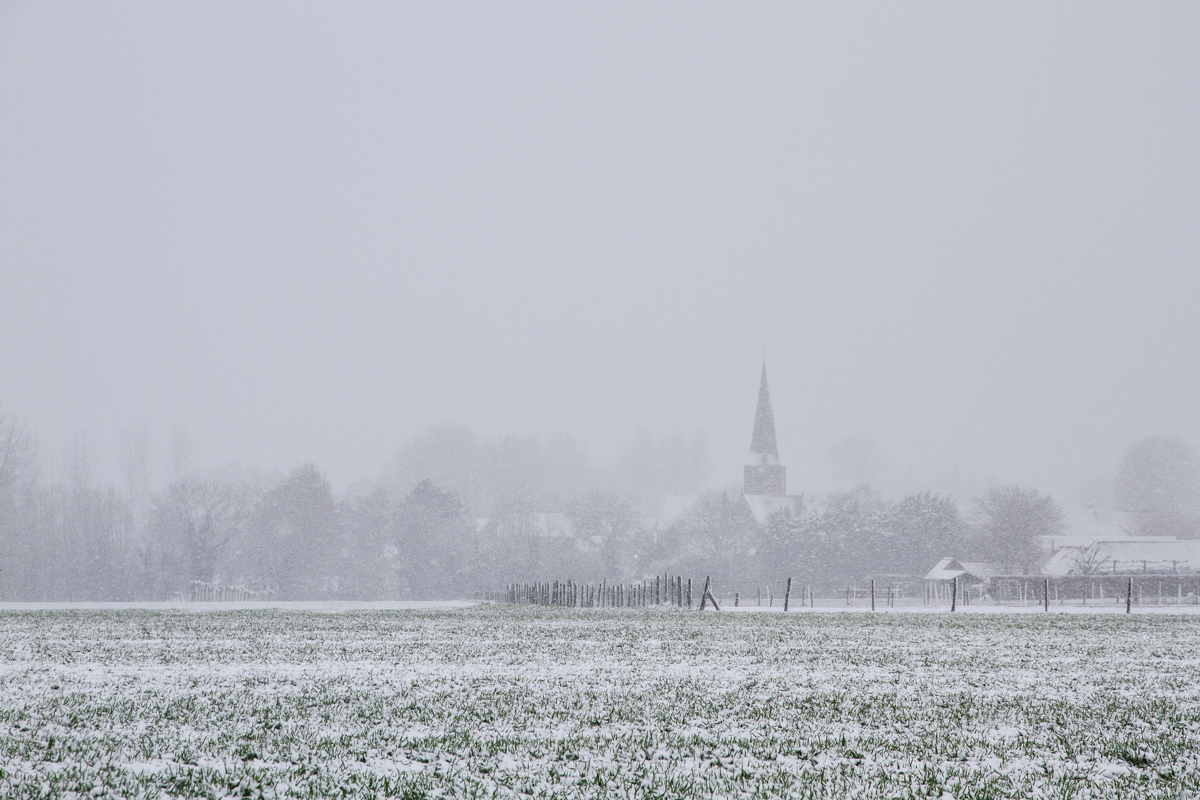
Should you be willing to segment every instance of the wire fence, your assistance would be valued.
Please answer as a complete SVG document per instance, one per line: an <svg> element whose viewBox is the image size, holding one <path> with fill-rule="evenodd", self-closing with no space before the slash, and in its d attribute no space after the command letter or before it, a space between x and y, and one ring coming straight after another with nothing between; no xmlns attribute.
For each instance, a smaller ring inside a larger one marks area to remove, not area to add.
<svg viewBox="0 0 1200 800"><path fill-rule="evenodd" d="M254 590L241 586L220 585L202 581L194 580L189 583L185 592L181 593L179 597L186 602L224 602L269 601L273 599L274 593L268 590Z"/></svg>
<svg viewBox="0 0 1200 800"><path fill-rule="evenodd" d="M476 599L502 604L559 606L572 608L659 607L731 609L796 610L807 608L950 608L973 606L1018 607L1076 607L1195 606L1200 600L1200 574L1075 576L1010 576L976 580L966 577L943 581L899 580L870 580L841 587L800 583L789 578L777 583L764 582L723 585L706 576L703 582L687 577L667 574L639 581L579 582L571 579L540 582L515 582L480 592Z"/></svg>

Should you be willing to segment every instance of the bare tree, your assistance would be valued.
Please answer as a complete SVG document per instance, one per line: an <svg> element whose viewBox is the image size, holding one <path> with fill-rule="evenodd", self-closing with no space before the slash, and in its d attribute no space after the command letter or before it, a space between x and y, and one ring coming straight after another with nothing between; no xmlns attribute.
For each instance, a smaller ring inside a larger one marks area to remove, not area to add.
<svg viewBox="0 0 1200 800"><path fill-rule="evenodd" d="M1037 537L1060 535L1065 528L1065 518L1062 510L1053 498L1042 494L1036 490L1015 485L992 487L984 496L975 499L975 507L984 554L1007 574L1029 574L1042 560L1044 554Z"/></svg>
<svg viewBox="0 0 1200 800"><path fill-rule="evenodd" d="M1090 546L1079 550L1073 561L1071 572L1078 575L1087 576L1098 574L1111 559L1103 555L1098 544L1094 543Z"/></svg>
<svg viewBox="0 0 1200 800"><path fill-rule="evenodd" d="M625 573L630 568L626 556L634 535L638 531L640 520L632 506L627 500L615 494L606 492L596 492L574 505L570 513L577 535L600 552L602 561L600 566L605 576L621 578L627 577Z"/></svg>
<svg viewBox="0 0 1200 800"><path fill-rule="evenodd" d="M195 473L195 461L191 441L182 427L177 427L172 433L167 455L170 479L175 482L181 481Z"/></svg>
<svg viewBox="0 0 1200 800"><path fill-rule="evenodd" d="M131 515L131 524L135 535L144 535L149 504L150 484L149 453L149 437L145 427L125 428L121 434L121 443L119 455L120 466Z"/></svg>
<svg viewBox="0 0 1200 800"><path fill-rule="evenodd" d="M760 529L746 501L740 494L731 496L727 492L709 491L699 495L686 515L673 525L660 542L663 553L671 558L673 569L697 572L718 572L730 580L741 580L746 578L749 571L749 559L761 537Z"/></svg>
<svg viewBox="0 0 1200 800"><path fill-rule="evenodd" d="M177 581L213 581L227 546L241 530L249 515L249 492L245 485L218 481L186 478L172 484L156 499L152 513L154 530L165 557L163 567L173 572Z"/></svg>
<svg viewBox="0 0 1200 800"><path fill-rule="evenodd" d="M336 533L336 506L329 482L313 464L306 464L294 470L283 484L266 493L257 506L250 545L254 551L255 567L262 582L284 599L312 599L326 597L336 592L338 570L330 568Z"/></svg>
<svg viewBox="0 0 1200 800"><path fill-rule="evenodd" d="M927 492L906 496L891 508L888 516L889 542L885 552L890 566L884 571L896 573L923 574L941 557L955 554L963 544L966 532L966 525L959 515L957 504L951 499Z"/></svg>
<svg viewBox="0 0 1200 800"><path fill-rule="evenodd" d="M14 417L6 413L2 403L0 403L0 493L12 486L20 469L26 465L30 449L30 440L25 430Z"/></svg>
<svg viewBox="0 0 1200 800"><path fill-rule="evenodd" d="M1139 532L1147 534L1172 535L1190 538L1200 535L1200 476L1190 447L1177 437L1151 436L1127 448L1121 458L1117 475L1113 483L1114 498L1121 509L1140 513Z"/></svg>

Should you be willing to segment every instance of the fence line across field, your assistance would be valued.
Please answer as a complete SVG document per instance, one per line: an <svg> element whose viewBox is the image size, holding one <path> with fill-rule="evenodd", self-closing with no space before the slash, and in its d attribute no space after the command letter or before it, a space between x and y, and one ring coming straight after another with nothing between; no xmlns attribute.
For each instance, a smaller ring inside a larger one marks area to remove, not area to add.
<svg viewBox="0 0 1200 800"><path fill-rule="evenodd" d="M710 603L713 607L778 609L783 612L807 608L869 608L873 610L922 607L956 609L973 606L1040 606L1045 610L1067 606L1126 607L1127 614L1135 606L1174 606L1197 605L1200 598L1200 575L1151 576L1072 576L1061 578L1034 576L997 579L988 584L970 584L957 578L947 581L895 581L884 583L874 579L832 590L827 583L817 587L787 577L778 583L720 586L706 576L703 591L693 594L693 579L666 574L639 581L614 582L604 579L597 582L580 582L572 579L537 582L512 582L499 589L484 590L477 597L483 601L517 605L540 605L579 608L666 607L704 610Z"/></svg>
<svg viewBox="0 0 1200 800"><path fill-rule="evenodd" d="M252 590L245 587L220 585L197 580L193 580L188 585L186 594L180 594L178 598L188 602L229 602L268 601L274 599L274 592L262 590Z"/></svg>

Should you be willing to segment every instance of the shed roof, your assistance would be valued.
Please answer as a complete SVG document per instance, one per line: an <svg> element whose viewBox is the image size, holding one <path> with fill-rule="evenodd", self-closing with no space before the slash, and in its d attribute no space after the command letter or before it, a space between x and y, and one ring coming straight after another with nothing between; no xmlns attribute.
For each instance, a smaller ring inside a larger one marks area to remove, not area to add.
<svg viewBox="0 0 1200 800"><path fill-rule="evenodd" d="M985 562L962 562L950 557L943 557L925 577L926 580L951 580L958 577L967 576L981 580L986 580L1000 575L1001 571L996 565Z"/></svg>

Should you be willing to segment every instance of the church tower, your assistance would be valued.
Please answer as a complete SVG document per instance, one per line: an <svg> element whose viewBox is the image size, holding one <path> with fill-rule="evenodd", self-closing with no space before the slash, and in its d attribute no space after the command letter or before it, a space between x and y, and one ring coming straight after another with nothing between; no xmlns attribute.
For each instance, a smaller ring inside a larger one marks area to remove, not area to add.
<svg viewBox="0 0 1200 800"><path fill-rule="evenodd" d="M779 463L775 427L764 360L749 457L744 468L744 495L786 496L786 468Z"/></svg>

